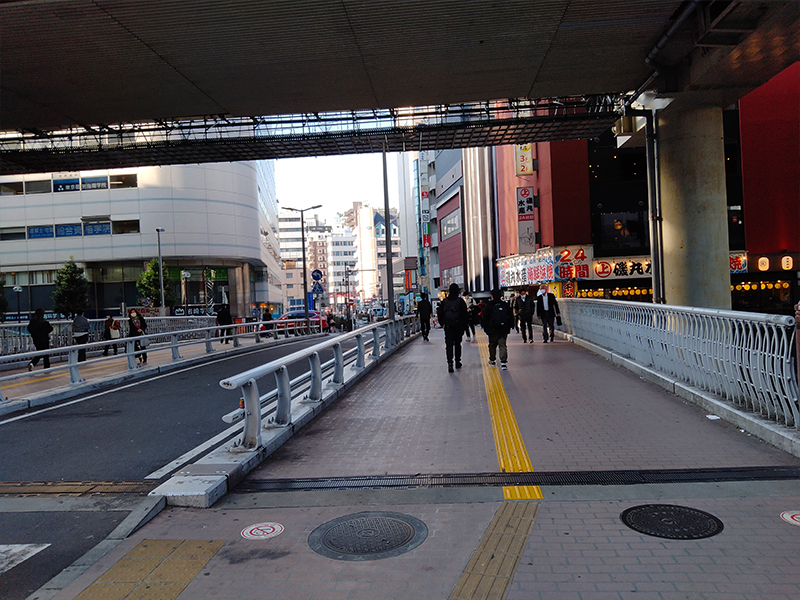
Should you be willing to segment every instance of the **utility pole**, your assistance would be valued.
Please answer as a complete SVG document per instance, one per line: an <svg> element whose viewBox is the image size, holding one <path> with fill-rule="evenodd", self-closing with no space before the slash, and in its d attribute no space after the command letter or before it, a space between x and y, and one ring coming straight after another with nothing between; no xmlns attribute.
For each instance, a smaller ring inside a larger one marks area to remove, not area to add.
<svg viewBox="0 0 800 600"><path fill-rule="evenodd" d="M165 316L165 301L164 292L163 269L161 246L161 233L166 230L163 228L156 228L158 240L158 255L159 271L160 293L160 308L159 313L161 317Z"/></svg>

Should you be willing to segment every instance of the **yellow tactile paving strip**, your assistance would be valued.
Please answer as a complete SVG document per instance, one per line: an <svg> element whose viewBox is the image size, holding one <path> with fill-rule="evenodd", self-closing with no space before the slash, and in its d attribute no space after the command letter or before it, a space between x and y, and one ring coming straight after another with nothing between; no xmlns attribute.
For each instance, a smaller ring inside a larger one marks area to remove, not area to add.
<svg viewBox="0 0 800 600"><path fill-rule="evenodd" d="M502 600L506 597L509 586L514 576L539 508L538 503L528 502L513 502L505 501L499 508L453 590L448 600Z"/></svg>
<svg viewBox="0 0 800 600"><path fill-rule="evenodd" d="M226 542L217 540L143 540L80 594L74 600L174 600Z"/></svg>
<svg viewBox="0 0 800 600"><path fill-rule="evenodd" d="M485 384L491 417L499 465L503 472L533 472L533 468L497 367L489 365L488 339L483 331L476 331L481 357ZM543 499L540 486L508 486L503 488L505 499Z"/></svg>

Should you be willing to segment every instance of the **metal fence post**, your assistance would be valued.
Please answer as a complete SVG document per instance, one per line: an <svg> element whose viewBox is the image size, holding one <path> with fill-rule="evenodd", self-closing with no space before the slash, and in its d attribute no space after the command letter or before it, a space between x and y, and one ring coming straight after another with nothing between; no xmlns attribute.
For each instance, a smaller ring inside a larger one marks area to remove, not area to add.
<svg viewBox="0 0 800 600"><path fill-rule="evenodd" d="M320 359L318 352L315 352L308 357L310 368L311 380L311 384L309 392L309 399L312 401L317 402L322 399L322 373Z"/></svg>
<svg viewBox="0 0 800 600"><path fill-rule="evenodd" d="M70 377L70 383L73 384L81 383L83 380L81 377L78 366L77 356L78 350L69 350L68 357L68 361Z"/></svg>
<svg viewBox="0 0 800 600"><path fill-rule="evenodd" d="M135 370L136 368L135 352L134 347L135 342L133 338L128 338L125 342L125 351L127 355L128 370Z"/></svg>
<svg viewBox="0 0 800 600"><path fill-rule="evenodd" d="M233 333L233 347L237 349L240 345L240 343L238 337L238 329L235 325L231 327L231 329Z"/></svg>
<svg viewBox="0 0 800 600"><path fill-rule="evenodd" d="M178 333L172 333L171 338L172 360L176 361L181 359L178 346Z"/></svg>
<svg viewBox="0 0 800 600"><path fill-rule="evenodd" d="M208 329L205 333L205 337L206 353L214 353L211 334L212 330Z"/></svg>
<svg viewBox="0 0 800 600"><path fill-rule="evenodd" d="M340 343L336 343L333 347L334 359L334 368L333 383L340 384L344 383L344 360L342 347Z"/></svg>
<svg viewBox="0 0 800 600"><path fill-rule="evenodd" d="M277 407L275 417L275 424L282 426L288 426L291 422L291 403L292 399L290 382L287 367L284 365L275 371L276 384L277 388Z"/></svg>
<svg viewBox="0 0 800 600"><path fill-rule="evenodd" d="M356 335L357 349L357 357L355 365L356 369L363 369L365 366L365 345L363 335L359 334Z"/></svg>
<svg viewBox="0 0 800 600"><path fill-rule="evenodd" d="M257 385L255 380L251 378L241 389L243 394L244 400L245 420L242 441L242 446L246 448L254 450L259 448L262 444L261 432L260 399Z"/></svg>
<svg viewBox="0 0 800 600"><path fill-rule="evenodd" d="M377 327L372 329L373 339L373 343L372 356L376 358L380 358L380 335Z"/></svg>

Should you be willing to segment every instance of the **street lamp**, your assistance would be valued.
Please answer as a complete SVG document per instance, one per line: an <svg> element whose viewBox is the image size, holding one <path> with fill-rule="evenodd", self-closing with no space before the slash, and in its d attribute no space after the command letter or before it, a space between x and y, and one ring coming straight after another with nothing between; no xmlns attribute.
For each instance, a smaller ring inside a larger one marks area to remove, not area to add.
<svg viewBox="0 0 800 600"><path fill-rule="evenodd" d="M181 270L181 277L183 284L184 306L185 309L184 316L188 317L188 281L191 277L191 273L187 270Z"/></svg>
<svg viewBox="0 0 800 600"><path fill-rule="evenodd" d="M286 210L300 213L301 217L301 239L302 251L303 273L303 296L304 310L306 325L306 331L310 330L308 307L307 275L306 258L305 232L304 229L304 212L310 210L316 209L321 207L321 204L303 209L298 209L285 207Z"/></svg>
<svg viewBox="0 0 800 600"><path fill-rule="evenodd" d="M160 316L164 317L165 313L164 283L163 280L163 268L161 246L161 233L166 230L163 228L156 228L158 240L158 251L159 271L160 293Z"/></svg>
<svg viewBox="0 0 800 600"><path fill-rule="evenodd" d="M20 298L20 294L23 290L24 289L20 286L14 286L12 290L16 293L17 301L18 322L21 322Z"/></svg>

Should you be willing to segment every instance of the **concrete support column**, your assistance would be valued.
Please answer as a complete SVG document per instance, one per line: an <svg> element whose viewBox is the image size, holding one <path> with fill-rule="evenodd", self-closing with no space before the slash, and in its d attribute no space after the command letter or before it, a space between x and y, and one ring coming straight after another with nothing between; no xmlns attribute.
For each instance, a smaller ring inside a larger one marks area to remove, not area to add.
<svg viewBox="0 0 800 600"><path fill-rule="evenodd" d="M659 115L658 132L661 196L662 203L665 298L667 304L720 309L731 309L729 246L728 241L722 110L713 106L690 110L670 111Z"/></svg>

